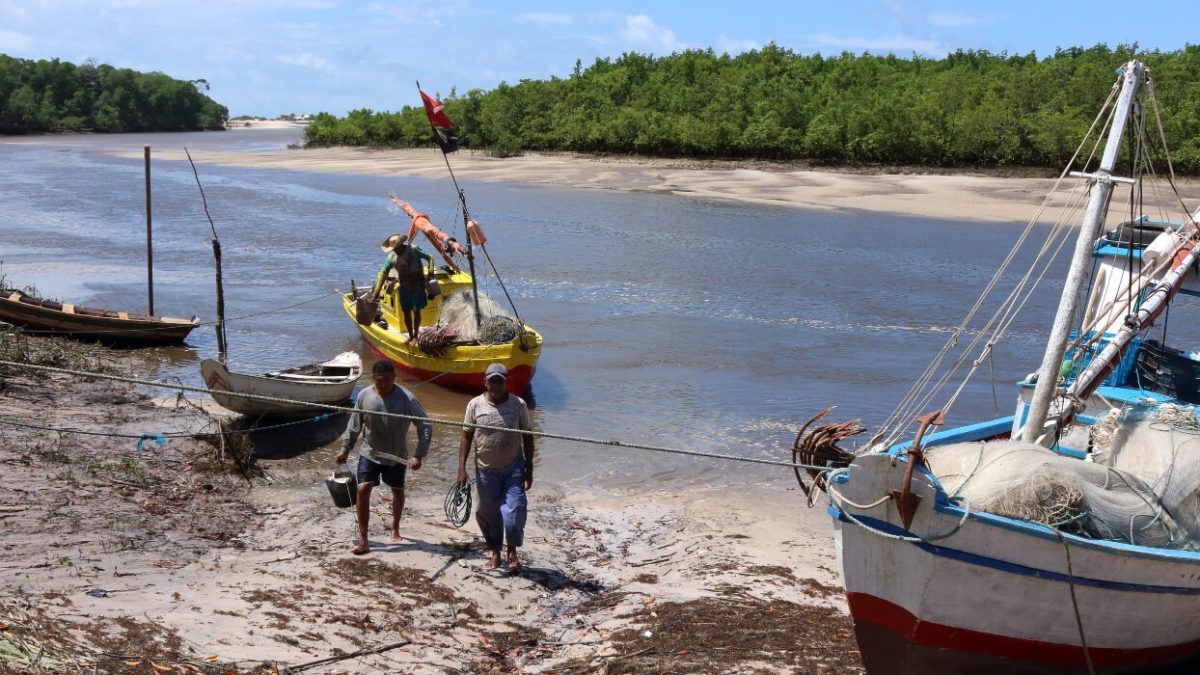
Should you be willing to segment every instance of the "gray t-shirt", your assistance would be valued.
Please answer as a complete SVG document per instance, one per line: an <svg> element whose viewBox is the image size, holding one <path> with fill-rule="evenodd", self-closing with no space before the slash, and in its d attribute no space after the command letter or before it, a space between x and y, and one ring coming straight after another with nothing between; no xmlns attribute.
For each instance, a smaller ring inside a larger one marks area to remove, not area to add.
<svg viewBox="0 0 1200 675"><path fill-rule="evenodd" d="M469 424L476 424L522 430L531 430L528 408L524 400L518 396L510 394L502 404L493 404L487 400L486 393L471 399L467 406L464 421ZM523 434L487 429L474 429L473 446L479 468L487 470L496 470L508 468L522 455L523 443Z"/></svg>
<svg viewBox="0 0 1200 675"><path fill-rule="evenodd" d="M359 451L360 456L384 465L393 465L398 462L388 457L407 458L407 434L410 424L410 419L383 416L364 413L383 412L412 416L422 418L412 421L416 426L418 439L415 457L425 457L431 444L432 426L426 419L426 411L413 395L402 387L396 385L388 396L380 397L373 386L362 390L358 395L348 426L348 432L343 444L343 450L350 451L362 432L363 442Z"/></svg>

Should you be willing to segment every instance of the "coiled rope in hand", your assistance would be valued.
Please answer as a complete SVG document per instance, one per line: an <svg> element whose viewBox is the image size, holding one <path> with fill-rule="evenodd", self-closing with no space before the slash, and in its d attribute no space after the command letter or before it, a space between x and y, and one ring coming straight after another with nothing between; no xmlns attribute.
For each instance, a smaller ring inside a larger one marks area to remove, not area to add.
<svg viewBox="0 0 1200 675"><path fill-rule="evenodd" d="M444 501L444 509L447 519L456 527L461 527L467 522L472 506L471 485L469 481L453 483Z"/></svg>

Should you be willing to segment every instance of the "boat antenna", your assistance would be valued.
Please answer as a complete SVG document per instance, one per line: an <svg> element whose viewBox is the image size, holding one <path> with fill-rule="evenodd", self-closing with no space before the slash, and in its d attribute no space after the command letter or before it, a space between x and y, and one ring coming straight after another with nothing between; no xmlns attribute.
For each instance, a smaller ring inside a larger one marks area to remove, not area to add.
<svg viewBox="0 0 1200 675"><path fill-rule="evenodd" d="M215 327L218 349L218 359L223 365L226 361L227 342L225 325L221 254L221 249L218 236L208 208L204 191L196 168L189 151L184 147L185 153L191 166L200 194L205 214L208 220L212 234L211 240L215 262L217 309L217 315Z"/></svg>

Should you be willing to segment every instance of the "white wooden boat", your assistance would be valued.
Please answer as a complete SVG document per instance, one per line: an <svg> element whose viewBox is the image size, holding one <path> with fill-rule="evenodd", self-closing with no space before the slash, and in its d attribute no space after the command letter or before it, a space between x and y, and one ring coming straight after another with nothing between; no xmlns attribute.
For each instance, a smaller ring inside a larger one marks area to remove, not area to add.
<svg viewBox="0 0 1200 675"><path fill-rule="evenodd" d="M328 361L310 364L285 370L254 375L234 373L218 360L208 359L201 362L201 375L213 398L220 405L232 411L250 416L291 417L316 416L328 410L304 404L338 405L348 401L362 373L361 357L355 352L345 352ZM234 395L239 394L262 398Z"/></svg>
<svg viewBox="0 0 1200 675"><path fill-rule="evenodd" d="M918 417L945 388L981 369L986 379L988 358L1024 302L1034 276L1022 277L1013 288L995 287L1003 300L995 315L963 324L880 432L864 447L815 474L828 493L842 575L860 649L868 673L1051 673L1200 672L1200 419L1197 415L1200 362L1188 352L1151 345L1147 333L1177 294L1200 295L1196 267L1200 212L1189 214L1169 189L1159 203L1141 181L1166 149L1146 146L1160 140L1148 72L1140 62L1124 65L1096 127L1109 134L1097 166L1079 166L1067 208L1084 215L1080 227L1029 227L1055 237L1076 236L1075 250L1040 369L1019 384L1014 415L926 434L948 417L960 390L950 391L944 409ZM808 464L839 455L825 426L801 433L796 442ZM1119 221L1139 212L1175 215ZM914 439L904 440L915 417L922 423ZM1131 205L1116 204L1116 187Z"/></svg>

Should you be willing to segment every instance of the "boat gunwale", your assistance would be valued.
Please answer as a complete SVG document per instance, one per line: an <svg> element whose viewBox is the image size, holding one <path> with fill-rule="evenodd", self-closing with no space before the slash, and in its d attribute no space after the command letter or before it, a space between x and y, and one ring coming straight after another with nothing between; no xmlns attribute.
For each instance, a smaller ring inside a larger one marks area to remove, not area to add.
<svg viewBox="0 0 1200 675"><path fill-rule="evenodd" d="M1058 530L1041 523L1016 519L987 512L962 507L952 502L941 481L925 465L919 464L914 467L914 471L925 477L935 491L933 508L935 512L962 521L971 521L1056 542L1069 541L1073 546L1132 557L1160 560L1174 559L1180 562L1200 563L1200 551L1189 551L1182 549L1171 549L1131 544L1114 540L1093 539ZM884 456L896 461L908 462L907 446L910 442L893 446L884 452L864 454L860 456ZM831 499L827 511L831 517L844 522L852 522L841 515L843 510ZM849 468L830 477L831 482L840 485L850 484ZM910 530L897 529L894 534L919 538L922 543L938 546L925 540ZM1065 453L1055 453L1079 461L1083 460ZM872 517L854 514L853 518L867 518L878 520ZM989 439L976 438L968 440L984 441ZM992 422L1011 418L1005 418L998 418ZM888 523L888 528L896 527Z"/></svg>
<svg viewBox="0 0 1200 675"><path fill-rule="evenodd" d="M25 310L42 311L46 317L58 317L66 322L99 325L103 323L110 323L116 326L123 326L127 330L134 324L144 323L149 324L165 324L172 328L195 327L200 324L200 319L195 315L189 319L174 317L125 312L126 317L120 317L121 310L112 310L58 302L36 297L17 290L5 295L0 292L0 302L13 306L18 306ZM69 304L74 310L68 313L62 308ZM12 293L18 293L21 297L15 300L11 298ZM76 318L81 321L72 322Z"/></svg>

